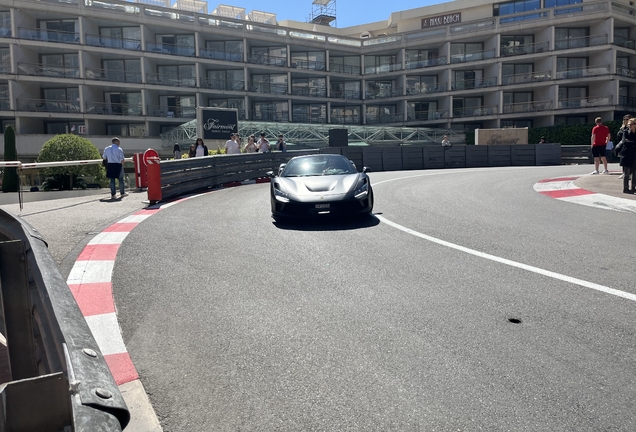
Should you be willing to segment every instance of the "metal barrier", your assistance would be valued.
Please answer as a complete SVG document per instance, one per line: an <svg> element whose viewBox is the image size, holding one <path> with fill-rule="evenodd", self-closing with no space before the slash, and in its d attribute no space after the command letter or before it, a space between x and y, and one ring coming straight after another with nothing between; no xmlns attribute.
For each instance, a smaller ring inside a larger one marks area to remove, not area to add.
<svg viewBox="0 0 636 432"><path fill-rule="evenodd" d="M67 285L41 236L25 222L0 209L0 293L2 302L0 332L6 335L11 381L0 385L0 431L121 431L130 421L129 411L89 328Z"/></svg>

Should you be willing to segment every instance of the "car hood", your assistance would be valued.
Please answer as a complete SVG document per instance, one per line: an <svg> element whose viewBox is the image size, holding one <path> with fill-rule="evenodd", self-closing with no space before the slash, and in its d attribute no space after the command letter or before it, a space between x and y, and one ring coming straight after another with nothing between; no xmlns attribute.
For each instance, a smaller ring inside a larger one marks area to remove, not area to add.
<svg viewBox="0 0 636 432"><path fill-rule="evenodd" d="M356 186L361 174L347 174L343 175L314 176L304 177L280 177L276 179L282 191L301 197L306 196L310 196L318 194L325 195L331 195L344 194L352 190Z"/></svg>

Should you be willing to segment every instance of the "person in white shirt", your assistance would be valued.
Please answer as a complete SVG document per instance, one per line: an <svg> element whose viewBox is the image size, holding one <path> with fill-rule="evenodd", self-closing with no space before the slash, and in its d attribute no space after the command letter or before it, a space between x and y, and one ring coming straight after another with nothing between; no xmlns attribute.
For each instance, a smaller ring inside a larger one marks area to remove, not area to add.
<svg viewBox="0 0 636 432"><path fill-rule="evenodd" d="M227 141L225 145L226 154L240 154L240 146L238 142L237 135L239 134L232 133L230 136L230 140Z"/></svg>
<svg viewBox="0 0 636 432"><path fill-rule="evenodd" d="M107 161L107 176L110 180L111 199L116 199L116 191L115 182L117 178L119 182L120 196L121 197L128 195L125 191L124 176L124 171L123 167L124 163L124 155L123 151L120 147L120 138L114 137L111 142L111 146L106 147L103 154L103 159Z"/></svg>
<svg viewBox="0 0 636 432"><path fill-rule="evenodd" d="M195 144L195 157L197 157L208 156L208 149L204 142L202 138L197 138Z"/></svg>
<svg viewBox="0 0 636 432"><path fill-rule="evenodd" d="M269 142L265 137L265 133L260 133L260 138L257 143L258 151L261 153L265 153L269 152L270 148Z"/></svg>

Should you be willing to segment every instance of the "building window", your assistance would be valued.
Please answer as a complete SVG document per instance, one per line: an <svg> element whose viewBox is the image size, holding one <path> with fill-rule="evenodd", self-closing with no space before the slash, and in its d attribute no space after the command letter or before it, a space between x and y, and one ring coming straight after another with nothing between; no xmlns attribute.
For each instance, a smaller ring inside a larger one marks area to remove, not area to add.
<svg viewBox="0 0 636 432"><path fill-rule="evenodd" d="M359 106L334 107L332 105L330 119L330 123L335 124L361 124L361 111Z"/></svg>
<svg viewBox="0 0 636 432"><path fill-rule="evenodd" d="M586 116L555 116L554 120L554 124L555 126L560 125L573 125L584 124L588 121Z"/></svg>
<svg viewBox="0 0 636 432"><path fill-rule="evenodd" d="M292 94L296 95L318 97L326 97L326 78L296 78L292 80Z"/></svg>
<svg viewBox="0 0 636 432"><path fill-rule="evenodd" d="M560 87L558 91L558 108L583 108L587 106L587 97L588 91L587 87Z"/></svg>
<svg viewBox="0 0 636 432"><path fill-rule="evenodd" d="M288 78L287 74L265 75L256 74L252 76L252 82L249 90L253 92L284 95L288 93Z"/></svg>
<svg viewBox="0 0 636 432"><path fill-rule="evenodd" d="M242 91L245 89L244 76L244 70L207 70L207 87L211 89L219 90Z"/></svg>
<svg viewBox="0 0 636 432"><path fill-rule="evenodd" d="M145 124L111 124L107 126L107 132L109 136L123 136L138 137L145 136Z"/></svg>
<svg viewBox="0 0 636 432"><path fill-rule="evenodd" d="M76 31L78 24L77 20L44 20L38 22L38 28L41 30L40 35L41 40L53 42L75 43L79 43L79 36Z"/></svg>
<svg viewBox="0 0 636 432"><path fill-rule="evenodd" d="M142 115L142 98L141 93L111 92L106 92L104 95L104 99L106 103L106 109L108 110L108 114L114 115L137 116Z"/></svg>
<svg viewBox="0 0 636 432"><path fill-rule="evenodd" d="M164 84L169 85L177 86L196 87L196 80L195 65L170 65L168 66L157 66L158 74L157 79Z"/></svg>
<svg viewBox="0 0 636 432"><path fill-rule="evenodd" d="M476 87L476 84L480 85L483 81L483 70L462 70L458 71L453 71L453 77L452 90L461 90L472 89Z"/></svg>
<svg viewBox="0 0 636 432"><path fill-rule="evenodd" d="M141 29L138 27L101 27L99 30L99 45L111 48L121 48L131 50L139 50L141 41Z"/></svg>
<svg viewBox="0 0 636 432"><path fill-rule="evenodd" d="M78 88L50 88L42 90L44 101L44 111L49 112L63 112L67 113L74 112L80 112L79 92Z"/></svg>
<svg viewBox="0 0 636 432"><path fill-rule="evenodd" d="M589 28L555 28L555 50L565 49L580 48L588 46L589 42Z"/></svg>
<svg viewBox="0 0 636 432"><path fill-rule="evenodd" d="M244 50L243 45L243 41L205 41L205 48L201 52L201 57L218 60L237 61L243 61L243 54Z"/></svg>
<svg viewBox="0 0 636 432"><path fill-rule="evenodd" d="M436 65L438 61L438 49L423 49L421 50L405 50L405 65L406 69L411 69L432 66Z"/></svg>
<svg viewBox="0 0 636 432"><path fill-rule="evenodd" d="M532 104L533 96L532 92L516 92L512 93L503 93L503 112L504 114L520 112L527 112L532 111Z"/></svg>
<svg viewBox="0 0 636 432"><path fill-rule="evenodd" d="M451 43L450 51L451 57L451 63L456 63L474 60L478 60L483 59L483 43Z"/></svg>
<svg viewBox="0 0 636 432"><path fill-rule="evenodd" d="M245 102L244 98L218 99L214 98L210 98L208 101L208 107L214 107L236 109L238 113L239 120L245 120Z"/></svg>
<svg viewBox="0 0 636 432"><path fill-rule="evenodd" d="M365 74L376 74L380 73L389 72L401 69L401 65L396 65L396 55L385 55L377 56L365 55L364 59L365 69Z"/></svg>
<svg viewBox="0 0 636 432"><path fill-rule="evenodd" d="M324 71L326 68L326 56L325 52L319 51L313 52L296 52L291 54L291 62L290 67L294 68L314 70Z"/></svg>
<svg viewBox="0 0 636 432"><path fill-rule="evenodd" d="M483 102L481 97L473 97L459 98L453 97L453 117L467 117L477 115L481 115L481 109Z"/></svg>
<svg viewBox="0 0 636 432"><path fill-rule="evenodd" d="M292 121L299 123L326 123L326 104L321 104L299 105L294 104L293 108Z"/></svg>
<svg viewBox="0 0 636 432"><path fill-rule="evenodd" d="M394 91L394 81L366 81L365 99L370 99L385 98L395 96Z"/></svg>
<svg viewBox="0 0 636 432"><path fill-rule="evenodd" d="M279 122L289 122L289 113L288 102L253 102L253 109L251 117L252 120L260 121Z"/></svg>
<svg viewBox="0 0 636 432"><path fill-rule="evenodd" d="M588 63L588 59L584 57L569 57L565 58L561 57L557 59L557 79L564 79L577 78L582 77L586 68Z"/></svg>
<svg viewBox="0 0 636 432"><path fill-rule="evenodd" d="M502 64L502 84L505 85L530 82L532 78L533 68L533 64Z"/></svg>
<svg viewBox="0 0 636 432"><path fill-rule="evenodd" d="M499 16L508 15L532 11L541 9L541 0L520 0L514 1L501 3L494 5L493 16Z"/></svg>
<svg viewBox="0 0 636 432"><path fill-rule="evenodd" d="M533 124L532 120L502 120L500 126L502 128L532 128Z"/></svg>
<svg viewBox="0 0 636 432"><path fill-rule="evenodd" d="M130 59L128 60L103 60L102 63L104 78L108 81L134 83L142 83L141 74L141 67L140 60L136 59Z"/></svg>
<svg viewBox="0 0 636 432"><path fill-rule="evenodd" d="M250 51L250 55L248 59L250 63L262 64L276 66L283 66L287 65L287 47L252 47Z"/></svg>
<svg viewBox="0 0 636 432"><path fill-rule="evenodd" d="M338 73L358 75L361 73L360 62L360 56L343 56L345 57L330 56L329 61L329 70L332 72Z"/></svg>
<svg viewBox="0 0 636 432"><path fill-rule="evenodd" d="M422 101L420 102L413 102L407 104L407 116L406 120L408 121L423 120L421 121L432 120L438 120L442 118L446 117L446 112L442 113L438 111L438 106L437 101Z"/></svg>
<svg viewBox="0 0 636 432"><path fill-rule="evenodd" d="M396 105L382 105L378 106L366 106L366 124L378 124L393 123L397 121L396 116Z"/></svg>
<svg viewBox="0 0 636 432"><path fill-rule="evenodd" d="M582 2L582 0L544 0L544 7L546 8L550 8L564 6L583 3Z"/></svg>

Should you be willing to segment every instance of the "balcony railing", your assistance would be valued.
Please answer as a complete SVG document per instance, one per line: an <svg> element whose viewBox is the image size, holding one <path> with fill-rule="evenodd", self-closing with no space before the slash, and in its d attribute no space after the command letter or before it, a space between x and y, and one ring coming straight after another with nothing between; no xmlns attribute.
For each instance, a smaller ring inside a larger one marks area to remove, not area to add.
<svg viewBox="0 0 636 432"><path fill-rule="evenodd" d="M355 66L338 64L330 64L329 67L329 71L331 72L343 74L354 75L360 75L361 73L361 69L359 66Z"/></svg>
<svg viewBox="0 0 636 432"><path fill-rule="evenodd" d="M39 64L18 63L18 73L22 75L55 78L80 78L79 67L52 66Z"/></svg>
<svg viewBox="0 0 636 432"><path fill-rule="evenodd" d="M194 46L180 45L163 43L151 42L146 42L146 50L149 52L180 56L195 57L195 50Z"/></svg>
<svg viewBox="0 0 636 432"><path fill-rule="evenodd" d="M0 97L0 111L7 111L11 110L10 105L10 99L7 97L4 96Z"/></svg>
<svg viewBox="0 0 636 432"><path fill-rule="evenodd" d="M402 70L402 63L395 64L388 64L376 66L365 66L364 71L365 75L372 74L378 74L398 71Z"/></svg>
<svg viewBox="0 0 636 432"><path fill-rule="evenodd" d="M128 83L142 83L142 75L140 71L127 71L108 69L86 68L85 71L85 78L92 80L113 82Z"/></svg>
<svg viewBox="0 0 636 432"><path fill-rule="evenodd" d="M205 88L216 90L239 91L245 91L245 81L231 80L207 79L202 83Z"/></svg>
<svg viewBox="0 0 636 432"><path fill-rule="evenodd" d="M631 49L636 49L636 41L632 39L626 38L618 35L614 35L613 42L613 44L619 46Z"/></svg>
<svg viewBox="0 0 636 432"><path fill-rule="evenodd" d="M407 96L411 95L415 95L435 93L447 91L448 87L447 82L440 82L433 84L429 84L421 83L418 85L406 86L406 94Z"/></svg>
<svg viewBox="0 0 636 432"><path fill-rule="evenodd" d="M109 103L91 102L86 104L86 113L89 114L112 115L119 116L142 116L142 108L139 104L132 105L124 103Z"/></svg>
<svg viewBox="0 0 636 432"><path fill-rule="evenodd" d="M447 64L447 60L446 56L440 56L440 57L418 60L415 61L411 60L407 61L406 66L405 64L405 69L409 70L412 69L416 69L429 67L443 65Z"/></svg>
<svg viewBox="0 0 636 432"><path fill-rule="evenodd" d="M495 51L494 49L488 50L477 52L469 53L455 54L451 55L451 63L463 63L467 62L478 61L486 59L490 59L495 57Z"/></svg>
<svg viewBox="0 0 636 432"><path fill-rule="evenodd" d="M4 62L0 63L0 74L11 74L11 63L9 62Z"/></svg>
<svg viewBox="0 0 636 432"><path fill-rule="evenodd" d="M326 71L326 63L324 62L315 61L298 59L292 59L290 65L291 68L294 68L307 70Z"/></svg>
<svg viewBox="0 0 636 432"><path fill-rule="evenodd" d="M498 105L494 105L490 106L473 107L459 108L453 108L453 118L476 117L491 115L494 115L498 113Z"/></svg>
<svg viewBox="0 0 636 432"><path fill-rule="evenodd" d="M568 79L588 77L599 76L606 75L610 73L610 65L604 65L602 66L593 66L582 68L574 68L558 71L556 73L556 80L564 79Z"/></svg>
<svg viewBox="0 0 636 432"><path fill-rule="evenodd" d="M289 111L274 111L259 110L255 111L250 111L250 119L257 121L282 122L289 122ZM269 143L272 145L272 142Z"/></svg>
<svg viewBox="0 0 636 432"><path fill-rule="evenodd" d="M447 119L448 117L449 110L445 109L441 109L439 110L415 111L413 118L409 116L407 117L407 121L433 121L438 120L436 121Z"/></svg>
<svg viewBox="0 0 636 432"><path fill-rule="evenodd" d="M292 86L292 95L304 96L313 97L326 97L326 88L314 87L296 87Z"/></svg>
<svg viewBox="0 0 636 432"><path fill-rule="evenodd" d="M612 105L613 98L611 94L610 96L596 97L573 98L561 99L558 102L557 109L569 109L584 108L604 106Z"/></svg>
<svg viewBox="0 0 636 432"><path fill-rule="evenodd" d="M326 116L314 116L305 114L297 113L292 114L292 121L295 123L300 123L321 124L325 124L327 121Z"/></svg>
<svg viewBox="0 0 636 432"><path fill-rule="evenodd" d="M379 99L395 97L403 95L403 89L400 87L396 88L392 88L379 90L367 90L365 93L365 99Z"/></svg>
<svg viewBox="0 0 636 432"><path fill-rule="evenodd" d="M149 116L169 118L196 118L196 109L193 107L170 107L163 105L147 105L147 115Z"/></svg>
<svg viewBox="0 0 636 432"><path fill-rule="evenodd" d="M358 90L348 90L332 89L330 93L329 97L337 99L358 100L362 99L362 93Z"/></svg>
<svg viewBox="0 0 636 432"><path fill-rule="evenodd" d="M258 93L273 94L284 95L288 94L288 84L277 84L258 82L251 82L249 85L249 91L252 92Z"/></svg>
<svg viewBox="0 0 636 432"><path fill-rule="evenodd" d="M636 97L620 96L619 97L619 105L623 107L636 108Z"/></svg>
<svg viewBox="0 0 636 432"><path fill-rule="evenodd" d="M85 41L86 45L98 47L118 49L128 50L135 51L141 51L141 40L120 38L98 35L86 34Z"/></svg>
<svg viewBox="0 0 636 432"><path fill-rule="evenodd" d="M379 116L371 115L367 114L366 119L366 124L380 124L399 123L404 121L404 118L403 114L383 115Z"/></svg>
<svg viewBox="0 0 636 432"><path fill-rule="evenodd" d="M73 32L68 32L52 30L45 30L19 27L18 32L19 38L24 39L39 40L37 41L79 44L80 42L80 34Z"/></svg>
<svg viewBox="0 0 636 432"><path fill-rule="evenodd" d="M546 100L542 101L534 101L517 103L505 104L503 106L503 114L518 113L525 113L543 111L552 109L553 105L552 100Z"/></svg>
<svg viewBox="0 0 636 432"><path fill-rule="evenodd" d="M604 45L608 43L608 34L602 34L600 35L594 35L590 36L569 38L555 41L555 45L554 49L559 50L581 48L589 47L594 46Z"/></svg>
<svg viewBox="0 0 636 432"><path fill-rule="evenodd" d="M337 115L331 115L330 123L333 124L359 124L361 123L361 119L360 115L339 115L335 114Z"/></svg>
<svg viewBox="0 0 636 432"><path fill-rule="evenodd" d="M500 55L503 57L514 56L546 52L549 50L549 42L545 41L536 43L519 45L514 46L502 45L500 48Z"/></svg>
<svg viewBox="0 0 636 432"><path fill-rule="evenodd" d="M537 82L546 81L551 79L551 71L538 71L537 72L533 72L502 76L502 85L512 85L517 84L532 83Z"/></svg>
<svg viewBox="0 0 636 432"><path fill-rule="evenodd" d="M0 38L10 38L12 34L12 31L10 26L1 26L0 29Z"/></svg>
<svg viewBox="0 0 636 432"><path fill-rule="evenodd" d="M497 82L497 77L490 77L492 78L476 79L471 79L452 82L451 90L469 90L474 89L491 87L496 86Z"/></svg>
<svg viewBox="0 0 636 432"><path fill-rule="evenodd" d="M172 76L165 75L161 74L147 73L146 76L146 81L148 84L161 85L173 86L180 87L196 87L196 79L193 77L183 77L183 78Z"/></svg>
<svg viewBox="0 0 636 432"><path fill-rule="evenodd" d="M206 49L201 49L198 55L202 58L216 60L238 62L243 62L243 57L244 57L242 52L231 52L218 50Z"/></svg>
<svg viewBox="0 0 636 432"><path fill-rule="evenodd" d="M616 73L619 75L624 76L622 77L636 78L636 69L631 69L626 67L618 66L617 65Z"/></svg>
<svg viewBox="0 0 636 432"><path fill-rule="evenodd" d="M80 113L80 107L79 103L62 100L34 99L17 99L17 111L39 112L62 113Z"/></svg>
<svg viewBox="0 0 636 432"><path fill-rule="evenodd" d="M262 54L250 53L247 58L248 63L273 66L281 67L285 67L287 64L287 59L284 57L279 57Z"/></svg>

